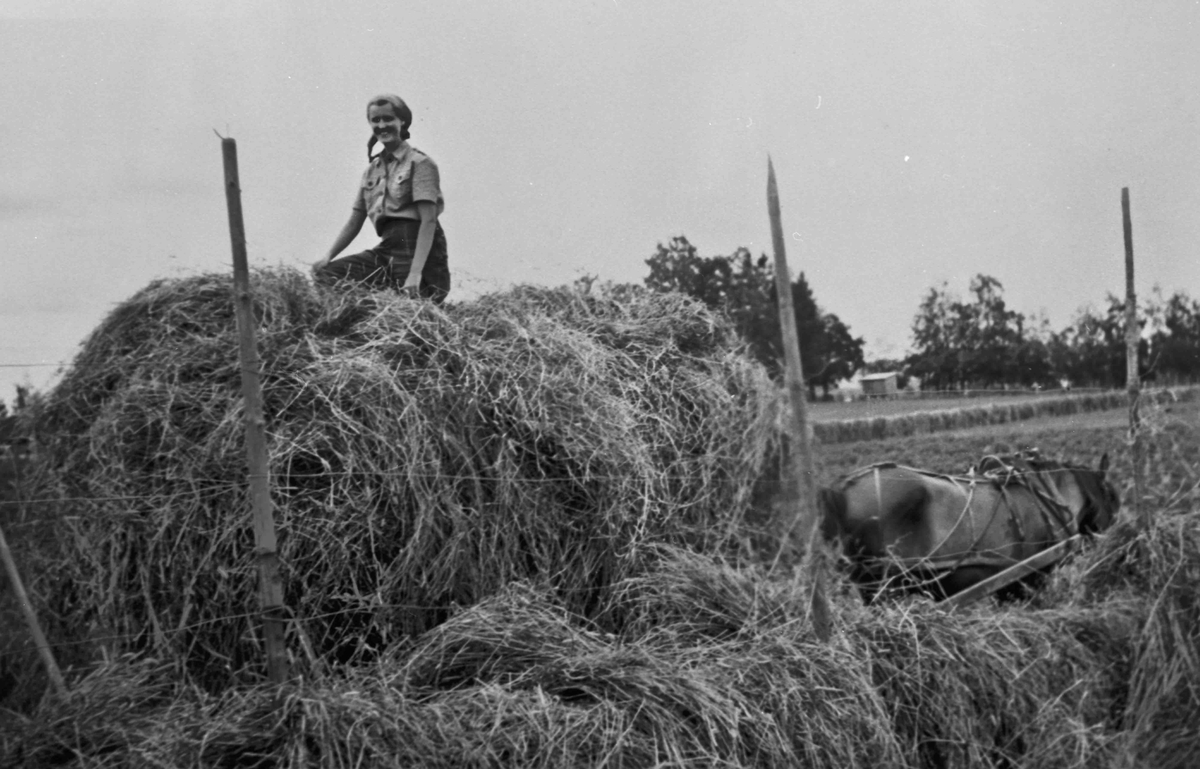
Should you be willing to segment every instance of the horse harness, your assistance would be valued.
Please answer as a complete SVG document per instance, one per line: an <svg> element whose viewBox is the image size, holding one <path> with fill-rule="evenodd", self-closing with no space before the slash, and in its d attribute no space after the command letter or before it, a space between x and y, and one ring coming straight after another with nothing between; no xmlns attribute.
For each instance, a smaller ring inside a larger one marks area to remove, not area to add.
<svg viewBox="0 0 1200 769"><path fill-rule="evenodd" d="M954 476L906 466L893 462L876 463L859 469L844 477L839 485L845 488L868 473L872 473L877 503L877 515L882 516L883 506L880 471L886 469L904 469L929 477L967 485L967 501L950 531L955 532L966 516L971 527L972 547L979 542L973 517L968 515L974 496L976 484L982 480L995 486L1000 494L983 529L987 529L999 513L1000 499L1009 500L1008 486L1015 485L1023 487L1032 493L1038 510L1051 531L1056 532L1059 526L1070 537L1073 515L1056 487L1045 480L1043 472L1036 469L1021 457L1014 457L1011 463L994 456L985 458L981 465L990 462L998 467L977 473L973 467L967 476ZM967 547L949 563L937 564L933 558L927 556L911 564L904 564L905 571L923 567L931 571L949 573L963 566L970 556L977 560L982 556ZM1010 513L1009 521L1019 542L1028 542L1027 533L1019 516ZM949 532L930 552L935 552L951 537ZM994 565L1001 566L1008 565L1010 561L997 558Z"/></svg>
<svg viewBox="0 0 1200 769"><path fill-rule="evenodd" d="M1074 516L1057 487L1046 480L1045 472L1068 471L1067 467L1038 471L1022 456L1013 457L1009 463L999 457L989 456L983 461L995 463L998 467L983 472L982 476L995 484L1002 494L1006 496L1008 485L1014 484L1024 487L1033 494L1044 521L1052 532L1059 526L1070 537ZM1010 520L1020 540L1028 541L1019 517L1011 516Z"/></svg>

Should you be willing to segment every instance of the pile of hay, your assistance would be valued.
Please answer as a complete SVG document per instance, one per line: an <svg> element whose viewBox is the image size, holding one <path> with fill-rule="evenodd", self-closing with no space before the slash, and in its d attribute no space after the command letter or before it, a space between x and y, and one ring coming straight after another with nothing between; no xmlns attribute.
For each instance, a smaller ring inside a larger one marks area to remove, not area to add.
<svg viewBox="0 0 1200 769"><path fill-rule="evenodd" d="M1119 531L1080 562L1052 593L1070 601L1039 609L980 605L953 614L923 600L869 609L839 598L834 639L819 643L805 618L806 588L672 548L654 548L643 571L620 582L611 597L623 622L600 626L570 612L553 590L517 582L459 613L406 648L395 647L372 663L317 673L284 688L281 698L266 688L241 687L216 696L182 683L171 667L151 659L115 661L78 684L69 701L50 704L0 742L0 757L15 766L43 766L80 754L90 766L246 766L611 767L615 766L910 767L1033 767L1081 769L1142 765L1176 769L1193 765L1200 679L1200 606L1184 581L1200 577L1200 518L1194 513L1165 522L1148 536Z"/></svg>
<svg viewBox="0 0 1200 769"><path fill-rule="evenodd" d="M724 322L687 298L620 287L598 290L522 288L444 307L373 293L321 294L298 271L274 270L252 276L273 491L293 649L339 661L375 654L444 620L455 606L472 606L517 578L548 584L569 611L594 617L645 542L670 542L704 551L736 544L764 458L773 450L776 390ZM59 642L95 641L114 655L133 649L185 662L197 679L219 686L248 662L258 665L254 547L247 489L242 400L231 279L223 274L155 282L115 309L88 339L71 367L34 416L40 466L32 494L40 514L53 518L58 547L37 553L30 569L34 590Z"/></svg>
<svg viewBox="0 0 1200 769"><path fill-rule="evenodd" d="M725 325L686 300L625 289L601 294L526 288L443 309L383 295L320 296L295 272L256 275L270 444L289 611L294 680L275 691L240 673L259 664L236 346L228 281L216 275L152 285L122 306L97 330L60 386L37 409L38 491L57 537L21 554L57 651L107 649L103 664L69 673L71 694L0 722L0 766L283 766L576 767L650 766L1107 768L1193 766L1200 699L1200 528L1194 455L1196 433L1153 435L1147 476L1172 487L1148 532L1118 525L1057 571L1030 605L978 604L955 613L921 600L864 608L845 582L833 581L833 641L818 642L808 621L809 587L802 579L731 563L746 529L755 482L777 455L777 391L743 355Z"/></svg>

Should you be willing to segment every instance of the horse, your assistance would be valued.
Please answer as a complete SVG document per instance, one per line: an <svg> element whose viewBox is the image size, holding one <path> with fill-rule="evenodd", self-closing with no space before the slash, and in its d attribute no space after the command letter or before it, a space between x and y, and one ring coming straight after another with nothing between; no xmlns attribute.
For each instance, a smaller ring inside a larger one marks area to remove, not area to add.
<svg viewBox="0 0 1200 769"><path fill-rule="evenodd" d="M850 574L869 604L880 592L925 593L936 600L948 597L1076 534L1089 535L1113 524L1121 500L1107 477L1108 457L1105 453L1096 469L1047 459L1033 450L1010 455L985 457L962 475L947 475L888 462L874 464L845 475L831 487L818 489L823 534L829 541L840 541Z"/></svg>

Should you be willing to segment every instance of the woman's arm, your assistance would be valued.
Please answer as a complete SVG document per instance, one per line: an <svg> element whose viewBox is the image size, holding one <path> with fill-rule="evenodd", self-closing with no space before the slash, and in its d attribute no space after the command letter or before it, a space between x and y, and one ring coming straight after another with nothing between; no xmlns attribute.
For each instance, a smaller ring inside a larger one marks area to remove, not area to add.
<svg viewBox="0 0 1200 769"><path fill-rule="evenodd" d="M421 282L423 270L431 250L437 226L437 204L432 201L417 201L416 205L420 218L420 225L414 251L413 262L406 280L403 289L416 289L411 294L416 296Z"/></svg>
<svg viewBox="0 0 1200 769"><path fill-rule="evenodd" d="M337 236L333 244L325 256L313 264L313 271L319 270L330 262L354 240L361 230L366 218L366 212L353 208L350 217Z"/></svg>

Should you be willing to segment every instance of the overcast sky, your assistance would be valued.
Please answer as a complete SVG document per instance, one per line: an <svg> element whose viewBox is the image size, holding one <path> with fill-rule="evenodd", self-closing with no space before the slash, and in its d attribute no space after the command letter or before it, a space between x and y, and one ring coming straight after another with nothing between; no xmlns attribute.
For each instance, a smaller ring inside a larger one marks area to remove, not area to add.
<svg viewBox="0 0 1200 769"><path fill-rule="evenodd" d="M45 387L105 314L153 278L231 269L218 131L237 139L249 253L253 264L306 267L326 250L346 218L366 157L365 100L379 92L400 93L415 112L411 143L439 162L447 206L444 214L456 300L526 281L557 286L585 275L640 283L656 244L683 233L705 256L771 249L764 193L768 153L775 160L792 271L805 271L819 304L867 340L868 356L903 354L922 294L944 281L960 295L978 272L998 277L1011 307L1064 326L1080 308L1124 291L1120 189L1131 187L1139 294L1158 286L1200 297L1200 3L1123 1L889 2L534 0L515 2L255 2L251 0L0 0L0 397L11 402L16 382ZM347 253L375 244L369 226Z"/></svg>

